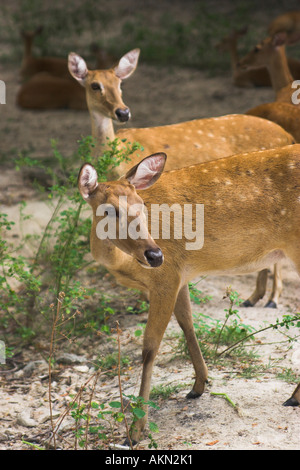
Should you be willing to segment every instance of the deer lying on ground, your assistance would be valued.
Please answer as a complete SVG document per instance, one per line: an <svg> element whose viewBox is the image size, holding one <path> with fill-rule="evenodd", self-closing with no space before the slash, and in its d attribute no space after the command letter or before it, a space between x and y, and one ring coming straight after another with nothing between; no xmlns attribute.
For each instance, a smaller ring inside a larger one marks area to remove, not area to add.
<svg viewBox="0 0 300 470"><path fill-rule="evenodd" d="M31 77L27 82L23 83L18 91L16 99L16 103L20 108L40 110L45 109L64 109L87 110L86 98L84 90L79 85L72 77L68 78L63 78L56 76L54 76L46 72L41 72Z"/></svg>
<svg viewBox="0 0 300 470"><path fill-rule="evenodd" d="M299 127L300 113L299 103L297 106L297 100L293 99L293 94L295 93L294 80L289 68L285 53L286 33L281 33L268 38L263 41L254 48L250 53L240 60L239 66L249 71L264 64L268 67L272 81L272 85L276 95L276 101L259 105L247 111L245 114L264 118L274 122L281 126L295 138L296 142L300 142L300 131Z"/></svg>
<svg viewBox="0 0 300 470"><path fill-rule="evenodd" d="M268 70L265 66L263 66L254 70L242 70L238 66L239 59L237 43L239 38L245 35L247 31L247 27L239 30L234 30L227 36L222 39L216 46L217 50L220 52L229 52L231 61L231 65L233 84L238 87L248 87L271 86L271 82Z"/></svg>
<svg viewBox="0 0 300 470"><path fill-rule="evenodd" d="M21 34L24 44L24 48L23 57L21 65L20 74L23 80L26 80L37 74L41 72L46 72L52 75L62 78L62 77L70 79L70 76L68 70L68 63L67 59L59 57L37 57L33 56L32 51L33 42L36 35L40 34L42 27L38 27L35 31L22 31Z"/></svg>
<svg viewBox="0 0 300 470"><path fill-rule="evenodd" d="M285 13L278 16L273 20L271 22L268 27L268 35L272 37L278 33L285 32L287 36L287 42L289 45L294 44L300 40L300 11L291 11Z"/></svg>
<svg viewBox="0 0 300 470"><path fill-rule="evenodd" d="M293 104L291 97L294 91L293 86L294 78L291 73L285 51L286 39L286 33L278 33L272 37L268 37L255 46L253 50L249 52L246 56L240 59L238 65L241 70L246 70L255 69L262 66L266 66L269 72L273 89L275 93L276 101L283 102L288 102L289 104Z"/></svg>
<svg viewBox="0 0 300 470"><path fill-rule="evenodd" d="M20 107L26 109L61 109L65 108L83 110L87 109L86 99L84 91L69 73L67 59L55 57L34 57L32 53L32 48L34 37L41 32L41 26L34 31L21 32L24 42L24 52L20 72L23 82L18 91L16 99L16 104Z"/></svg>
<svg viewBox="0 0 300 470"><path fill-rule="evenodd" d="M269 71L264 62L261 65L254 68L250 68L244 69L240 67L239 62L240 62L237 50L237 40L247 32L247 28L242 28L244 29L232 31L228 36L224 37L216 47L221 52L227 51L230 53L233 78L233 83L239 87L267 86L268 87L272 85ZM300 61L290 57L286 57L287 63L293 79L300 79Z"/></svg>
<svg viewBox="0 0 300 470"><path fill-rule="evenodd" d="M92 256L108 269L118 282L128 287L136 288L146 293L150 300L149 314L144 336L143 353L143 370L139 395L147 401L149 397L151 377L154 360L173 311L185 335L196 375L195 383L187 398L196 398L203 394L207 377L207 369L194 332L188 285L189 281L200 275L219 274L243 274L263 269L282 259L289 258L300 276L300 145L296 145L238 155L163 173L166 157L165 153L158 153L145 158L116 181L99 183L95 168L89 164L83 165L79 174L78 183L81 195L92 207L93 218L90 238ZM137 421L132 436L133 441L138 441L146 423L146 417ZM167 226L172 229L165 235L162 226L172 210L175 217L167 219ZM162 212L157 209L158 204Z"/></svg>
<svg viewBox="0 0 300 470"><path fill-rule="evenodd" d="M168 151L168 160L165 169L174 169L193 164L217 159L238 153L282 146L293 143L294 139L281 128L275 124L265 120L245 115L228 115L215 118L201 119L170 125L148 128L131 128L120 130L115 135L113 121L124 122L130 120L130 110L122 101L121 83L135 71L139 56L139 48L129 52L122 57L117 66L108 70L89 70L84 60L75 53L69 53L69 69L74 78L85 88L92 129L96 144L93 150L94 156L101 155L108 141L113 140L116 136L121 139L126 139L130 142L136 141L142 144L146 154L154 153L158 149ZM267 270L259 276L256 289L246 302L244 306L251 306L264 296L266 290ZM265 306L276 307L281 290L281 285L276 276L272 294ZM123 175L129 167L129 163L122 163L117 170L117 176ZM130 164L136 164L140 159L140 151L134 153Z"/></svg>

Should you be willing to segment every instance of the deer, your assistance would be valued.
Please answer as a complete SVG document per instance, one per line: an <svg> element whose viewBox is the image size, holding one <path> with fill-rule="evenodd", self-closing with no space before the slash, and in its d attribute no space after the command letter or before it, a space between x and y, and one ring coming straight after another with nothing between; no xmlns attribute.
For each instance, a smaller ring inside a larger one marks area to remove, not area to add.
<svg viewBox="0 0 300 470"><path fill-rule="evenodd" d="M36 35L40 34L43 28L40 26L32 31L21 31L21 35L23 39L24 49L20 72L20 75L23 81L27 80L38 73L43 72L47 72L52 75L62 78L71 79L70 75L68 71L68 62L66 58L58 57L34 57L32 53L32 48L34 39Z"/></svg>
<svg viewBox="0 0 300 470"><path fill-rule="evenodd" d="M100 45L96 43L92 43L90 46L90 50L93 56L95 57L96 61L96 69L106 69L111 68L119 62L119 59L114 55L108 52L105 48Z"/></svg>
<svg viewBox="0 0 300 470"><path fill-rule="evenodd" d="M121 140L126 139L130 142L137 141L142 144L145 154L152 154L159 148L168 152L167 171L196 163L219 159L237 153L283 146L294 143L294 138L280 127L274 123L255 117L235 114L212 118L200 119L169 125L147 128L134 128L120 129L115 134L113 122L123 123L128 121L131 116L130 109L123 103L121 88L122 81L130 77L136 69L140 53L140 49L134 49L123 56L115 67L108 70L89 70L84 59L73 51L69 55L69 68L71 75L86 89L86 96L91 122L92 134L95 140L95 146L92 151L94 157L101 155L109 142L117 137ZM255 291L244 303L244 307L251 307L265 295L266 289L267 271L259 277ZM121 176L128 170L129 165L137 163L140 159L140 154L137 150L132 156L129 164L124 162L119 165L114 175ZM280 292L280 283L277 290L273 288L273 292L265 307L276 308Z"/></svg>
<svg viewBox="0 0 300 470"><path fill-rule="evenodd" d="M240 62L237 49L237 40L246 33L248 28L246 27L239 30L234 30L227 36L222 39L215 47L221 52L227 51L230 53L233 78L234 85L240 87L270 87L272 84L268 69L265 64L263 64L254 68L250 68L244 69L240 67ZM290 72L295 79L300 79L300 61L291 57L287 57L287 61Z"/></svg>
<svg viewBox="0 0 300 470"><path fill-rule="evenodd" d="M64 109L87 110L86 98L83 90L70 74L68 68L68 62L66 58L52 57L34 57L32 53L32 47L35 36L41 33L43 28L41 26L32 31L21 31L24 43L24 50L20 73L22 79L22 83L16 97L16 103L19 108L40 110L45 109Z"/></svg>
<svg viewBox="0 0 300 470"><path fill-rule="evenodd" d="M233 30L230 34L225 37L216 45L216 49L221 53L225 52L229 52L231 61L232 79L235 86L244 88L251 87L267 87L271 86L271 82L268 70L265 66L263 66L254 70L241 70L238 66L239 58L237 45L239 38L245 35L247 31L247 27L237 30Z"/></svg>
<svg viewBox="0 0 300 470"><path fill-rule="evenodd" d="M253 50L249 52L246 56L239 60L238 66L242 70L248 70L263 66L266 66L269 72L272 84L272 87L275 93L275 100L281 102L287 102L293 105L291 98L294 79L290 71L285 51L286 40L286 33L278 33L271 37L268 37L255 46Z"/></svg>
<svg viewBox="0 0 300 470"><path fill-rule="evenodd" d="M291 11L280 15L271 21L268 27L268 35L272 37L278 33L285 32L287 35L287 42L290 46L298 42L300 38L300 11Z"/></svg>
<svg viewBox="0 0 300 470"><path fill-rule="evenodd" d="M132 167L120 179L107 182L99 182L96 168L88 162L82 165L78 177L78 188L83 199L90 205L92 212L92 223L90 237L90 247L93 258L106 267L119 283L145 292L149 298L149 313L143 340L142 357L142 374L139 394L146 402L149 397L153 364L173 312L185 336L196 376L192 390L187 395L188 399L195 399L204 393L208 371L194 332L188 285L190 281L198 276L220 274L237 275L261 270L283 259L290 259L300 277L300 144L278 148L246 153L168 171L164 171L167 155L161 152L148 156ZM144 417L136 422L131 436L132 442L138 442L147 422L147 407ZM166 220L170 230L165 236L162 227L163 220L172 210L175 216ZM288 404L294 406L299 397L298 391Z"/></svg>
<svg viewBox="0 0 300 470"><path fill-rule="evenodd" d="M298 124L300 117L299 102L293 100L294 81L290 71L289 63L285 55L286 33L278 33L273 36L269 37L259 44L246 56L239 62L240 66L250 71L251 67L257 67L264 63L268 66L271 76L274 90L276 94L276 101L269 103L261 104L245 112L245 114L259 117L267 119L280 125L295 138L295 142L300 142L300 132ZM297 76L297 70L294 76Z"/></svg>
<svg viewBox="0 0 300 470"><path fill-rule="evenodd" d="M46 72L40 72L33 76L20 86L16 98L16 103L20 108L38 110L64 109L83 110L87 110L86 96L84 91L77 82L71 78L58 77Z"/></svg>
<svg viewBox="0 0 300 470"><path fill-rule="evenodd" d="M292 135L297 143L300 143L300 130L299 126L300 118L300 109L297 107L285 102L280 102L276 101L274 102L261 104L254 107L249 110L247 110L245 114L260 117L271 121L276 123L286 130L286 131Z"/></svg>

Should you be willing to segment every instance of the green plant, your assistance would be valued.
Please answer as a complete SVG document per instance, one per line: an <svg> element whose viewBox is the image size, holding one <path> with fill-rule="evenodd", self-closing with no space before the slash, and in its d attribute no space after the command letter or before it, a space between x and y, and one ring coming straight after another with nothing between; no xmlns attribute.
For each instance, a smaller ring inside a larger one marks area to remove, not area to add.
<svg viewBox="0 0 300 470"><path fill-rule="evenodd" d="M172 394L177 393L180 389L181 388L185 387L185 384L180 383L182 384L168 385L163 385L163 384L156 386L153 387L150 394L150 398L152 399L156 399L160 397L160 398L165 399L169 398Z"/></svg>
<svg viewBox="0 0 300 470"><path fill-rule="evenodd" d="M97 305L92 308L92 315L97 318L96 322L107 332L106 322L109 316L114 314L114 309L110 308L108 295L103 302L100 295L94 288L82 282L80 273L92 263L86 260L89 249L89 237L91 225L91 218L84 215L85 204L77 189L78 166L67 168L66 161L58 150L56 141L52 141L52 145L56 168L51 167L31 158L26 154L20 155L16 162L16 169L26 166L44 171L52 182L48 190L47 195L52 214L42 233L37 236L27 235L22 237L18 245L14 246L8 243L7 236L13 225L5 214L0 214L0 277L1 303L4 309L4 314L1 318L1 325L5 329L11 319L16 324L23 339L29 339L39 334L52 318L52 310L57 304L60 293L64 293L61 309L65 319L60 324L60 328L67 325L68 329L71 324L67 319L73 319L72 329L68 334L75 329L79 317L84 318L86 325L90 324L85 314L81 314L92 297ZM106 180L109 174L123 161L128 161L132 153L140 147L137 143L131 144L117 139L108 143L107 148L99 158L93 158L91 152L93 145L93 138L89 136L80 140L74 159L77 162L91 162L96 168L101 180ZM26 257L21 253L24 246L30 246L34 256ZM21 222L27 220L29 216L25 214L25 204L21 204L20 212ZM92 319L91 324L95 326Z"/></svg>
<svg viewBox="0 0 300 470"><path fill-rule="evenodd" d="M203 297L202 294L202 293L196 286L199 281L196 283L189 283L189 288L190 298L192 302L198 305L204 303L205 303L212 299L212 297L208 295L207 295Z"/></svg>

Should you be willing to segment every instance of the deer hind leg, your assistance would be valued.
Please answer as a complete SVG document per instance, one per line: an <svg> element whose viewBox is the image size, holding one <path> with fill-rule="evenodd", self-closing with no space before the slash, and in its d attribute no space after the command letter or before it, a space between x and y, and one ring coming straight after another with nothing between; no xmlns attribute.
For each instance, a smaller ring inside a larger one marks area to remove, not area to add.
<svg viewBox="0 0 300 470"><path fill-rule="evenodd" d="M266 305L264 306L267 308L277 308L278 303L282 290L282 266L280 262L274 265L274 270L273 285L272 292L268 301Z"/></svg>
<svg viewBox="0 0 300 470"><path fill-rule="evenodd" d="M245 301L242 304L243 307L253 307L259 300L263 298L266 292L267 282L269 269L263 269L258 273L256 283L256 288L252 295ZM273 285L272 292L268 301L265 306L265 308L277 308L279 298L281 294L282 290L282 286L281 263L274 264L274 272Z"/></svg>
<svg viewBox="0 0 300 470"><path fill-rule="evenodd" d="M151 379L154 361L164 334L172 314L177 296L179 285L179 281L174 288L172 284L173 290L169 284L167 292L159 292L159 287L154 291L150 293L150 305L148 319L144 335L142 356L143 364L142 376L139 396L143 398L145 402L149 399L150 391ZM143 409L145 412L145 416L134 423L131 430L131 437L132 443L137 443L140 439L141 434L147 422L147 406L143 404ZM169 278L169 282L171 285L171 281Z"/></svg>
<svg viewBox="0 0 300 470"><path fill-rule="evenodd" d="M265 295L268 277L268 269L263 269L258 273L256 283L256 288L255 290L249 298L241 304L241 306L246 307L252 307Z"/></svg>
<svg viewBox="0 0 300 470"><path fill-rule="evenodd" d="M187 398L197 398L204 392L205 384L207 380L207 368L202 355L195 333L193 325L191 308L188 285L184 285L181 289L178 294L175 306L174 313L179 324L184 333L189 351L196 374L196 379L192 390L188 393Z"/></svg>

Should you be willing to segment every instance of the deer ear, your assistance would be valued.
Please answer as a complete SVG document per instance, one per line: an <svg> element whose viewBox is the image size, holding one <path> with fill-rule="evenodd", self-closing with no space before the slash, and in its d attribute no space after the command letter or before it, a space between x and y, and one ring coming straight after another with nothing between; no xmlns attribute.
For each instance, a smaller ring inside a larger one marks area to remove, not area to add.
<svg viewBox="0 0 300 470"><path fill-rule="evenodd" d="M163 172L167 156L165 153L156 153L145 158L139 163L129 170L125 176L125 180L126 178L130 184L134 185L137 190L141 190L146 189L153 185L159 178Z"/></svg>
<svg viewBox="0 0 300 470"><path fill-rule="evenodd" d="M71 75L83 86L85 86L85 79L88 73L88 69L86 63L82 57L81 57L77 54L73 52L71 52L68 57L68 68Z"/></svg>
<svg viewBox="0 0 300 470"><path fill-rule="evenodd" d="M272 45L276 47L279 46L285 45L287 42L287 35L285 31L282 31L275 34L274 35L272 39Z"/></svg>
<svg viewBox="0 0 300 470"><path fill-rule="evenodd" d="M83 198L87 200L90 196L96 189L98 186L98 176L96 170L92 165L88 164L84 164L81 169L79 173L78 180L78 187L81 194Z"/></svg>
<svg viewBox="0 0 300 470"><path fill-rule="evenodd" d="M138 61L140 52L140 49L134 49L126 54L120 59L119 63L114 69L116 76L122 80L123 80L129 77L135 70L137 66Z"/></svg>

